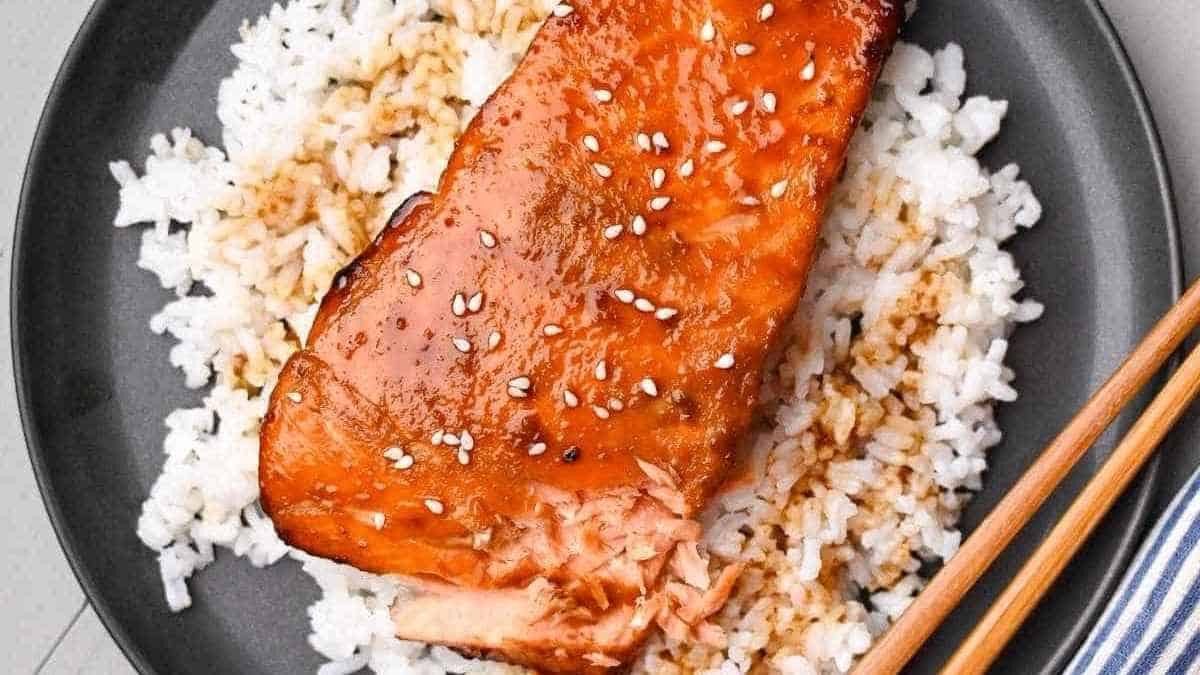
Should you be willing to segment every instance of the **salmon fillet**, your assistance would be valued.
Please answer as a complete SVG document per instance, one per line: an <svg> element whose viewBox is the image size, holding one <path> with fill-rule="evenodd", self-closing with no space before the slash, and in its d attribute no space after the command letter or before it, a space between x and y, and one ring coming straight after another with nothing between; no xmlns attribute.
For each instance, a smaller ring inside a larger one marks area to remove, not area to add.
<svg viewBox="0 0 1200 675"><path fill-rule="evenodd" d="M260 481L263 504L284 540L300 549L373 572L400 575L412 590L392 611L398 636L484 653L553 673L602 672L628 662L653 625L675 637L720 643L725 637L707 619L720 608L738 576L736 565L710 576L695 518L728 472L756 404L764 364L800 298L825 206L883 61L895 39L902 9L886 0L809 0L772 5L731 0L580 0L556 9L512 76L480 111L458 143L436 195L414 195L363 254L334 279L305 345L282 369L261 432Z"/></svg>

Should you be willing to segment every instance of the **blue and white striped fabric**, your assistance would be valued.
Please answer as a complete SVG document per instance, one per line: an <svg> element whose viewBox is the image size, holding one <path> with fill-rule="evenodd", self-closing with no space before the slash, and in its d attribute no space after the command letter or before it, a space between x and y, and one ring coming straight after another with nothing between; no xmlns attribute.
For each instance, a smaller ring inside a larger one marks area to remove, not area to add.
<svg viewBox="0 0 1200 675"><path fill-rule="evenodd" d="M1200 515L1200 474L1199 470L1190 479L1149 534L1106 610L1066 671L1066 675L1094 675L1154 674L1185 675L1200 673Z"/></svg>

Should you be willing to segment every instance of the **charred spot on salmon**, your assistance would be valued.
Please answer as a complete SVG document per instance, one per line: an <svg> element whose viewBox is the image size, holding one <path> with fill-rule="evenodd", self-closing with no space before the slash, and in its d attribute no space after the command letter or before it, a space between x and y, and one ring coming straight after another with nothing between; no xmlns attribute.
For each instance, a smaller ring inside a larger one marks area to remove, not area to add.
<svg viewBox="0 0 1200 675"><path fill-rule="evenodd" d="M579 459L582 451L576 446L572 446L564 451L562 455L562 461L565 463L573 463Z"/></svg>
<svg viewBox="0 0 1200 675"><path fill-rule="evenodd" d="M348 270L344 269L335 275L333 281L333 287L339 290L344 289L348 283Z"/></svg>
<svg viewBox="0 0 1200 675"><path fill-rule="evenodd" d="M388 221L388 227L376 237L376 246L384 236L383 232L385 232L389 229L395 229L400 228L414 210L420 205L429 201L432 195L427 192L417 192L408 197L392 214Z"/></svg>
<svg viewBox="0 0 1200 675"><path fill-rule="evenodd" d="M517 444L523 447L545 441L549 437L540 420L535 414L522 414L517 417L517 428L516 435L518 439Z"/></svg>
<svg viewBox="0 0 1200 675"><path fill-rule="evenodd" d="M672 391L671 396L671 400L674 405L674 409L681 420L686 422L696 415L698 411L698 407L695 400L682 391L677 389Z"/></svg>

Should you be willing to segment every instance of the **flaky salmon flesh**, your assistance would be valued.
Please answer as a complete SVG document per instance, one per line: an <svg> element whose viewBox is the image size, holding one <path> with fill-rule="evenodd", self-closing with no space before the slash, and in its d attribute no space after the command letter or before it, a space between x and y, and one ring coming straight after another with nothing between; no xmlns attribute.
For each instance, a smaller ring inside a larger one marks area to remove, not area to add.
<svg viewBox="0 0 1200 675"><path fill-rule="evenodd" d="M392 611L397 636L481 653L551 673L601 673L627 665L651 630L720 645L726 638L712 620L736 583L739 566L711 564L703 550L697 516L730 472L738 443L750 424L765 363L798 305L825 207L883 61L895 40L903 8L884 0L808 0L773 4L732 0L577 0L557 7L514 72L475 117L457 145L436 194L414 195L360 257L335 277L303 349L281 371L261 433L260 478L263 504L285 541L301 549L375 573L399 575L411 591Z"/></svg>

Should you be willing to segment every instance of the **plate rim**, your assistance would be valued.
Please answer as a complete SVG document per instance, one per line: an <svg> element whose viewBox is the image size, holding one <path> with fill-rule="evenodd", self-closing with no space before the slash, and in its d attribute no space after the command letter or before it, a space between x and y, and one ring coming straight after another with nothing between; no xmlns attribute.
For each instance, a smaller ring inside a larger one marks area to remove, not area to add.
<svg viewBox="0 0 1200 675"><path fill-rule="evenodd" d="M1134 95L1135 109L1143 131L1148 138L1165 219L1164 226L1170 253L1168 263L1172 299L1177 302L1183 292L1184 276L1177 206L1172 178L1166 158L1160 129L1155 119L1145 88L1111 17L1098 0L1086 0L1085 4L1100 30L1102 38L1115 57L1121 77ZM1094 625L1128 567L1131 559L1141 544L1148 522L1149 511L1159 490L1159 476L1162 455L1156 452L1139 473L1131 527L1121 537L1115 558L1116 564L1110 566L1099 582L1097 591L1082 609L1084 620L1078 621L1064 637L1049 662L1040 671L1046 675L1064 670ZM1176 355L1169 361L1166 372L1173 372L1180 361ZM1156 391L1162 380L1160 376L1159 381L1151 385Z"/></svg>
<svg viewBox="0 0 1200 675"><path fill-rule="evenodd" d="M23 357L19 300L22 290L19 274L25 246L31 234L29 206L35 181L31 177L39 172L48 141L49 126L65 104L66 84L81 63L80 54L98 28L101 16L115 4L115 0L96 0L88 11L64 55L47 94L27 156L16 211L9 274L10 281L9 300L10 353L17 406L23 436L39 494L62 552L88 603L131 665L141 674L156 675L156 671L97 589L94 573L83 564L77 540L69 533L51 477L35 421L30 385ZM1141 133L1147 139L1165 220L1162 224L1166 235L1171 297L1176 300L1182 295L1184 277L1176 198L1160 132L1142 83L1113 22L1098 0L1083 0L1105 44L1113 55L1121 78L1132 95ZM1094 623L1126 569L1144 534L1150 508L1158 492L1160 455L1156 454L1138 475L1131 525L1122 535L1113 563L1102 577L1090 602L1080 610L1085 617L1066 634L1041 673L1061 672ZM1169 365L1173 371L1178 358Z"/></svg>

